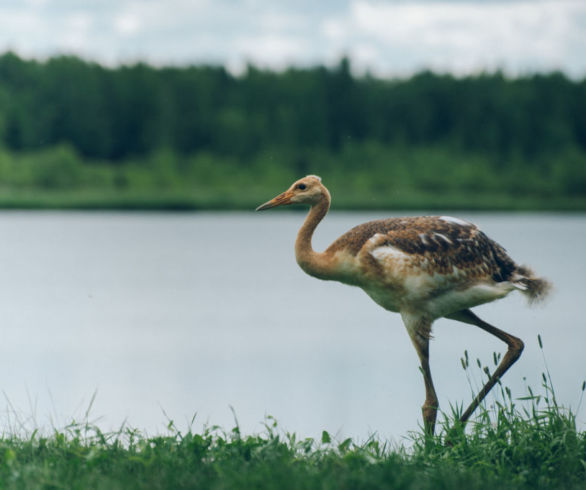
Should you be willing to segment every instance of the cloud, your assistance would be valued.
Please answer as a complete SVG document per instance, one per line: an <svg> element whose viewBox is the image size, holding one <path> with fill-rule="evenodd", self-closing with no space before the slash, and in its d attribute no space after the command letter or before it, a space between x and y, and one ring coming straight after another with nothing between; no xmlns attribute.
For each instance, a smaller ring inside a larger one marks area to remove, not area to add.
<svg viewBox="0 0 586 490"><path fill-rule="evenodd" d="M294 36L285 35L274 33L268 33L260 35L240 38L236 39L234 44L236 50L230 59L232 68L239 72L239 62L247 61L253 63L257 66L276 69L283 69L293 64L301 64L310 50L309 44L304 40Z"/></svg>
<svg viewBox="0 0 586 490"><path fill-rule="evenodd" d="M59 53L74 53L109 64L134 61L141 59L159 64L208 62L225 64L235 70L242 69L248 61L264 67L280 69L290 64L300 65L336 63L342 55L350 55L357 71L369 70L384 75L408 74L426 67L460 74L502 68L512 73L561 69L575 76L586 75L586 2L582 0L520 0L516 1L446 0L385 1L379 0L293 0L278 2L266 0L110 0L6 0L0 4L0 50L13 49L26 56L43 57Z"/></svg>
<svg viewBox="0 0 586 490"><path fill-rule="evenodd" d="M586 69L586 56L579 60L572 52L572 47L579 44L586 47L586 2L579 0L518 1L508 2L469 2L451 1L429 2L379 2L368 0L354 0L345 14L325 19L320 29L333 50L351 53L358 63L383 72L411 71L415 68L427 67L458 73L468 73L480 70L501 68L514 72L567 68L583 74Z"/></svg>
<svg viewBox="0 0 586 490"><path fill-rule="evenodd" d="M140 19L136 16L130 13L121 13L114 18L114 28L120 35L125 36L131 36L135 34L139 31L141 27L141 23Z"/></svg>

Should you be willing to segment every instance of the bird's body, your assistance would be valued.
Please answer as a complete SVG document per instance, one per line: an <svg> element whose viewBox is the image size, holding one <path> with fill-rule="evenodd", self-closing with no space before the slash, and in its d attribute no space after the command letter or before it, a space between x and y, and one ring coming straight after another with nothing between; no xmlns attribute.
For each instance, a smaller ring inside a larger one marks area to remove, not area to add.
<svg viewBox="0 0 586 490"><path fill-rule="evenodd" d="M293 184L290 189L261 206L257 210L266 209L283 204L306 203L311 205L311 209L298 235L295 245L296 259L301 268L310 275L325 280L334 280L361 288L378 304L387 310L400 313L422 363L427 395L423 410L426 426L433 432L437 407L437 400L431 379L428 361L428 346L433 320L445 317L476 325L500 338L509 345L509 351L492 378L462 417L464 422L497 380L519 356L523 346L520 340L485 323L469 311L472 307L504 297L514 290L521 290L531 301L545 296L549 286L548 282L535 276L527 267L517 265L500 245L489 238L473 224L459 219L445 216L404 217L372 221L354 227L335 241L322 253L313 251L311 240L314 231L329 209L330 195L317 176L308 176Z"/></svg>
<svg viewBox="0 0 586 490"><path fill-rule="evenodd" d="M472 224L455 218L441 217L409 217L373 221L355 227L335 241L324 253L333 259L332 279L360 287L378 304L389 311L398 312L415 309L435 318L502 297L517 287L522 287L516 266L503 249Z"/></svg>

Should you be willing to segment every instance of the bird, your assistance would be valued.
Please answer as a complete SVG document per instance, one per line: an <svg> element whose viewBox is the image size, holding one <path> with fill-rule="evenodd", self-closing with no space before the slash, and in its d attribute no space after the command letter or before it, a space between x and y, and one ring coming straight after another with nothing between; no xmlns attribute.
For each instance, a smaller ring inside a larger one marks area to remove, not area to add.
<svg viewBox="0 0 586 490"><path fill-rule="evenodd" d="M433 384L429 361L429 346L434 320L445 318L476 326L506 343L507 350L494 371L459 419L465 425L472 414L496 383L519 358L524 348L522 340L480 319L470 308L502 298L516 290L524 294L531 303L545 299L552 286L547 279L537 277L528 266L515 264L503 247L491 239L475 225L462 219L446 216L400 217L370 221L356 226L338 238L323 252L313 251L312 238L315 230L330 209L331 195L319 176L309 175L296 181L285 191L255 209L261 211L280 206L296 204L310 205L310 209L295 241L296 261L303 271L318 279L336 281L361 288L376 303L388 311L399 313L419 358L425 389L425 400L421 408L425 433L434 434L438 410L438 398Z"/></svg>

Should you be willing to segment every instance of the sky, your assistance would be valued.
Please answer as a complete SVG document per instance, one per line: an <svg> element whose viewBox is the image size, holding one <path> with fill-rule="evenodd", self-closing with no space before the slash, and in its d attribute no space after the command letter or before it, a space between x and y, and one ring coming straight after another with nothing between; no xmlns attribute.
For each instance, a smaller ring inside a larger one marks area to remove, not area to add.
<svg viewBox="0 0 586 490"><path fill-rule="evenodd" d="M279 70L289 66L335 65L343 55L351 59L353 70L359 73L370 72L379 76L403 76L425 69L462 75L500 69L512 75L560 70L575 78L586 77L586 0L281 0L0 0L0 52L11 50L24 57L44 59L57 54L73 54L108 65L145 61L158 65L175 65L208 63L225 65L231 72L240 73L250 63L265 68Z"/></svg>

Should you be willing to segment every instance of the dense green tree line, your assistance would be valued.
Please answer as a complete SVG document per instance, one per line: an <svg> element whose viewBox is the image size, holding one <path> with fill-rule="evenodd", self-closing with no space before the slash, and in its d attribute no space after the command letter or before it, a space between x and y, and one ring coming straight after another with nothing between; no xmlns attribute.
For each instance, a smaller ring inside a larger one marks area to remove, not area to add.
<svg viewBox="0 0 586 490"><path fill-rule="evenodd" d="M192 207L249 207L304 173L321 173L336 193L336 204L347 207L419 207L586 209L586 80L576 81L557 73L510 79L497 72L461 78L424 72L403 80L353 76L347 59L332 68L319 67L272 72L251 67L238 77L217 66L155 67L143 64L110 68L73 57L58 57L46 61L24 60L9 52L0 56L0 206L33 206L38 198L52 206L105 205L138 206L153 200L153 206Z"/></svg>
<svg viewBox="0 0 586 490"><path fill-rule="evenodd" d="M510 80L499 73L460 78L424 72L404 80L385 80L368 77L352 77L347 59L334 68L291 69L281 73L263 71L250 67L244 75L236 78L221 67L156 68L141 64L110 69L72 57L53 58L45 62L26 61L9 52L0 57L0 141L9 150L28 150L69 142L84 158L116 160L150 154L163 147L186 155L203 151L246 158L266 148L323 148L335 152L349 142L375 141L385 145L417 146L438 144L460 150L482 152L498 160L515 155L529 158L570 148L586 151L586 82L571 81L561 74L538 75Z"/></svg>

